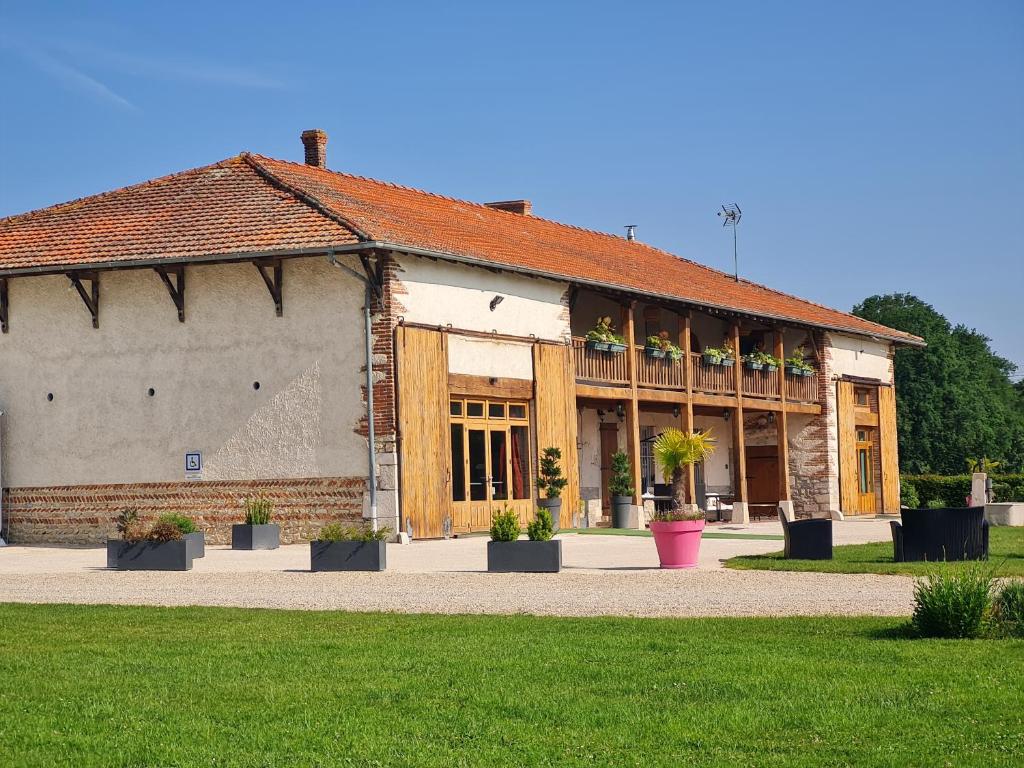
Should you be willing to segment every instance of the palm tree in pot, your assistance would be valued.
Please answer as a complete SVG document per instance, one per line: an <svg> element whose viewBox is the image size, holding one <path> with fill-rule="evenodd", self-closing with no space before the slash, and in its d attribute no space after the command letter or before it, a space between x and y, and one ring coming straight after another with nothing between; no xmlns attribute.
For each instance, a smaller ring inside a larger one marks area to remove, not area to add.
<svg viewBox="0 0 1024 768"><path fill-rule="evenodd" d="M701 536L705 523L704 512L696 505L688 510L686 503L684 475L687 467L705 460L711 456L715 450L714 439L709 431L684 432L677 429L669 429L658 436L653 445L654 459L672 486L673 504L671 509L655 513L651 518L650 527L655 539L662 568L679 568L694 567L697 563Z"/></svg>
<svg viewBox="0 0 1024 768"><path fill-rule="evenodd" d="M538 499L538 506L549 510L553 521L553 527L557 530L560 526L561 491L568 485L568 480L564 477L560 466L561 452L557 447L548 447L543 450L540 462L540 473L537 480L538 490L544 493L545 498Z"/></svg>
<svg viewBox="0 0 1024 768"><path fill-rule="evenodd" d="M621 450L612 455L609 489L612 501L612 524L614 528L627 528L634 489L632 475L630 468L628 455Z"/></svg>

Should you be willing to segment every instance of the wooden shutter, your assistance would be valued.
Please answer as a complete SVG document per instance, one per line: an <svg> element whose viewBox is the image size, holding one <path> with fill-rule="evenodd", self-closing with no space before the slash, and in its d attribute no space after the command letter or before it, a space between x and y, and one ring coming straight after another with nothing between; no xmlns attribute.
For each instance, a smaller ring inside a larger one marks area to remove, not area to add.
<svg viewBox="0 0 1024 768"><path fill-rule="evenodd" d="M536 344L534 350L535 403L536 415L537 457L546 447L556 447L561 450L562 458L561 466L568 483L562 494L561 526L569 527L578 508L579 488L575 386L570 347L564 345Z"/></svg>
<svg viewBox="0 0 1024 768"><path fill-rule="evenodd" d="M438 538L443 536L443 520L451 515L451 478L449 468L451 454L448 412L449 406L447 349L444 334L438 331L400 326L397 330L398 409L399 413L401 476L401 505L404 526L406 520L412 523L414 538Z"/></svg>
<svg viewBox="0 0 1024 768"><path fill-rule="evenodd" d="M882 499L883 511L887 513L898 513L900 508L900 491L895 392L893 387L880 386L878 390L879 432L881 467Z"/></svg>
<svg viewBox="0 0 1024 768"><path fill-rule="evenodd" d="M837 383L837 408L839 463L840 497L842 511L847 514L859 514L858 476L856 450L856 429L854 405L854 386L852 382L841 381Z"/></svg>

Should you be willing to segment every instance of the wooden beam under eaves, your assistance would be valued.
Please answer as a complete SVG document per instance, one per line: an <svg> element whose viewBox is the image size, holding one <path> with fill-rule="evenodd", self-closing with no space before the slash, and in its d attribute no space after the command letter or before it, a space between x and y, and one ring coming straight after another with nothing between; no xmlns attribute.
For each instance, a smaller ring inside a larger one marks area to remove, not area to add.
<svg viewBox="0 0 1024 768"><path fill-rule="evenodd" d="M98 329L99 325L98 315L99 311L99 272L75 272L67 275L73 286L74 286L91 315L93 328ZM88 291L84 285L83 281L89 283Z"/></svg>
<svg viewBox="0 0 1024 768"><path fill-rule="evenodd" d="M259 272L275 304L276 314L279 317L283 316L282 285L283 287L283 268L281 259L274 259L263 261L256 261L254 264Z"/></svg>
<svg viewBox="0 0 1024 768"><path fill-rule="evenodd" d="M167 267L158 267L154 268L164 284L176 308L179 322L185 322L185 266L181 264ZM173 275L174 281L170 280Z"/></svg>

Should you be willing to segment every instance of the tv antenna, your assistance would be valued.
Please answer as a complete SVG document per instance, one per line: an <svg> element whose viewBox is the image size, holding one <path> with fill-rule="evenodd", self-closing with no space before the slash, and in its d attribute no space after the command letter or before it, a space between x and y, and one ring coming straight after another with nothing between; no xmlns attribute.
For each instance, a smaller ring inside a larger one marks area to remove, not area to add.
<svg viewBox="0 0 1024 768"><path fill-rule="evenodd" d="M738 257L736 229L742 217L742 209L735 203L720 206L723 209L716 214L723 219L723 227L731 227L733 231L734 251L734 278L738 283Z"/></svg>

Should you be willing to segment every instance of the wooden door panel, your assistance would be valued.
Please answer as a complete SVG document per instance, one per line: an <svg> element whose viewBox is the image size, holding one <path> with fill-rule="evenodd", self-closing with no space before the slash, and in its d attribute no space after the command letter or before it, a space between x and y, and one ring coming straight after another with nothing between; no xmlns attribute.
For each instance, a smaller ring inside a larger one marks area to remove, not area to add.
<svg viewBox="0 0 1024 768"><path fill-rule="evenodd" d="M895 391L893 387L879 387L878 392L879 414L879 444L881 463L881 478L883 511L889 513L898 513L900 506L900 493Z"/></svg>
<svg viewBox="0 0 1024 768"><path fill-rule="evenodd" d="M577 417L575 395L575 385L570 346L539 343L534 345L534 360L536 431L537 442L535 456L548 447L559 447L562 455L561 466L568 483L562 494L562 520L570 521L577 509L579 496L579 479L577 439Z"/></svg>
<svg viewBox="0 0 1024 768"><path fill-rule="evenodd" d="M400 326L396 332L401 471L401 500L403 519L411 523L415 538L437 538L442 536L444 519L451 516L451 480L448 468L451 452L448 418L448 368L446 342L443 334L436 331Z"/></svg>
<svg viewBox="0 0 1024 768"><path fill-rule="evenodd" d="M846 514L858 514L860 510L858 484L856 445L856 433L854 387L853 382L839 381L837 385L837 408L840 493L841 509Z"/></svg>

